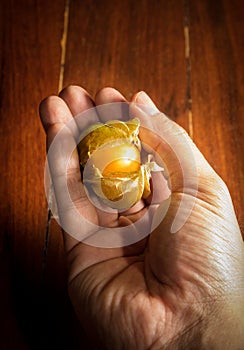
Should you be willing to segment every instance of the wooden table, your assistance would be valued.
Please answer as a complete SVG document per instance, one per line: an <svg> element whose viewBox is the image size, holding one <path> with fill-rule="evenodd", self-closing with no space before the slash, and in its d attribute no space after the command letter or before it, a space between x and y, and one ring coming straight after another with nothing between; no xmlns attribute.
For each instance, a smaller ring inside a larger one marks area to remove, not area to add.
<svg viewBox="0 0 244 350"><path fill-rule="evenodd" d="M137 91L144 90L150 94L161 110L185 128L213 167L226 182L231 193L240 227L244 228L243 195L244 158L243 153L244 123L244 27L243 23L244 5L243 0L143 0L139 1L127 0L112 1L88 0L1 0L0 5L0 105L1 139L0 262L0 349L30 349L49 348L90 349L85 337L80 329L67 295L65 261L60 229L54 220L50 218L44 193L43 176L45 157L45 136L38 117L38 104L47 95L56 94L65 86L71 84L83 85L93 96L97 90L105 86L112 86L120 90L128 99Z"/></svg>

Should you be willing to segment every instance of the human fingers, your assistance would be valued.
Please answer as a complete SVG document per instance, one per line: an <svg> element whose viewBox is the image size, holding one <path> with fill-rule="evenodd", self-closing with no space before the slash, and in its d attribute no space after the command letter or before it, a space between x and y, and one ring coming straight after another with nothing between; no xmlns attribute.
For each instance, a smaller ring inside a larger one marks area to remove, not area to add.
<svg viewBox="0 0 244 350"><path fill-rule="evenodd" d="M153 154L157 163L165 168L170 186L172 194L176 194L181 196L181 200L177 201L178 208L169 232L176 232L183 226L190 214L194 206L195 199L200 196L203 200L207 200L207 196L214 197L215 184L222 182L198 149L193 142L185 130L158 110L148 95L144 92L140 92L133 97L131 107L131 113L141 121L140 136L143 146L148 152ZM162 203L162 212L165 216L165 210L164 203ZM213 190L211 193L211 186Z"/></svg>
<svg viewBox="0 0 244 350"><path fill-rule="evenodd" d="M50 129L51 131L51 129L59 124L65 125L69 123L73 120L73 117L71 112L64 100L63 100L57 96L50 96L46 98L40 103L39 110L40 116L43 127L46 133L46 135ZM73 127L75 126L70 124L70 127L75 128ZM55 134L54 132L54 136L55 138Z"/></svg>
<svg viewBox="0 0 244 350"><path fill-rule="evenodd" d="M43 101L40 105L40 115L45 130L47 134L48 156L48 160L58 208L59 219L62 227L66 232L64 236L65 240L65 247L67 251L69 250L81 240L85 230L85 224L83 233L78 230L82 222L89 226L87 222L96 220L96 214L95 210L87 198L84 187L81 182L80 170L75 138L77 137L78 130L70 110L64 100L56 96L51 96ZM86 231L89 233L88 226Z"/></svg>
<svg viewBox="0 0 244 350"><path fill-rule="evenodd" d="M71 85L69 86L64 88L59 94L60 97L65 101L71 112L74 117L86 110L92 108L95 104L92 98L86 90L79 86L75 85Z"/></svg>
<svg viewBox="0 0 244 350"><path fill-rule="evenodd" d="M96 93L95 100L96 105L100 105L105 104L116 102L126 102L126 98L117 90L111 87L107 87L103 88Z"/></svg>
<svg viewBox="0 0 244 350"><path fill-rule="evenodd" d="M77 125L79 132L77 143L80 141L80 137L85 129L86 129L90 126L99 122L99 119L95 108L95 103L90 95L86 90L79 86L73 85L66 87L60 92L59 96L65 101L69 108L73 116Z"/></svg>
<svg viewBox="0 0 244 350"><path fill-rule="evenodd" d="M149 152L153 152L156 160L159 164L167 168L170 179L172 191L181 191L183 187L196 190L198 179L202 176L217 176L202 154L197 148L187 133L184 129L158 110L148 95L144 92L140 92L134 96L132 100L135 104L131 106L131 110L134 116L140 119L141 123L140 133L140 137L146 150Z"/></svg>
<svg viewBox="0 0 244 350"><path fill-rule="evenodd" d="M99 122L99 119L97 114L95 108L93 108L95 104L91 97L86 90L79 86L68 86L61 91L59 95L67 104L72 114L81 134L89 126ZM107 227L117 226L117 213L110 214L112 213L107 214L96 206L97 217L98 215L99 225ZM78 142L80 141L78 136Z"/></svg>
<svg viewBox="0 0 244 350"><path fill-rule="evenodd" d="M106 87L98 91L95 97L95 101L97 108L98 113L100 118L102 122L106 122L110 120L128 120L128 106L129 106L125 98L120 92L115 89L110 87Z"/></svg>

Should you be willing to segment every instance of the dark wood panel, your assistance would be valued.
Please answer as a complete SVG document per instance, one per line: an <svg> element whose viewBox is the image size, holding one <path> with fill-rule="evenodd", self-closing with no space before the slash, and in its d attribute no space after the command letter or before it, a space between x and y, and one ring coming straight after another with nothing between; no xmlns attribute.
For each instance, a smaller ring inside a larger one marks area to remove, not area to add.
<svg viewBox="0 0 244 350"><path fill-rule="evenodd" d="M43 173L45 157L45 136L40 123L38 113L38 105L41 99L48 94L57 91L60 67L60 40L62 33L62 25L63 11L60 0L47 8L43 2L21 1L5 2L3 8L5 17L2 38L2 48L1 103L1 164L4 181L1 181L1 217L4 221L7 235L13 244L16 256L20 255L22 261L25 261L32 276L36 273L41 274L42 251L40 249L43 245L46 222L47 212L43 188Z"/></svg>
<svg viewBox="0 0 244 350"><path fill-rule="evenodd" d="M67 288L67 281L66 258L64 251L61 228L53 217L50 221L49 234L49 240L46 263L44 274L46 301L46 308L48 311L45 317L45 321L48 331L49 340L56 348L59 347L73 350L80 349L91 349L91 348L84 332L81 327L69 298Z"/></svg>
<svg viewBox="0 0 244 350"><path fill-rule="evenodd" d="M139 3L133 0L119 1L115 4L113 0L103 1L87 0L83 1L72 1L70 5L70 19L64 77L64 85L76 83L86 88L93 96L98 89L107 86L112 86L120 90L129 99L136 91L145 90L152 96L164 112L177 120L188 130L187 77L185 55L184 20L184 10L183 1L155 1L144 0Z"/></svg>
<svg viewBox="0 0 244 350"><path fill-rule="evenodd" d="M46 1L16 0L11 1L3 0L1 4L0 65L1 69L0 82L0 131L1 147L0 162L1 166L0 199L0 252L1 262L9 266L1 269L1 283L4 287L0 295L1 321L10 320L0 331L1 345L5 349L16 348L39 348L35 346L37 337L41 344L45 336L45 329L41 328L45 322L45 314L41 313L43 302L42 289L43 265L43 253L47 216L47 207L44 192L43 178L45 155L45 136L39 120L38 109L39 102L47 95L58 91L61 50L60 45L63 29L64 1L60 0L50 2Z"/></svg>
<svg viewBox="0 0 244 350"><path fill-rule="evenodd" d="M1 296L0 305L1 314L0 319L0 325L1 347L3 349L19 349L21 350L28 349L28 346L20 329L15 310L15 307L13 302L11 281L11 277L10 262L6 255L2 253L0 255L0 298Z"/></svg>
<svg viewBox="0 0 244 350"><path fill-rule="evenodd" d="M244 9L244 3L240 1L217 0L219 1L190 1L190 25L192 96L194 139L197 144L214 168L225 181L229 187L240 224L243 229L244 223L243 209L244 203L243 197L244 183L244 167L243 148L244 126L243 110L244 92L243 86L244 76L244 29L242 16Z"/></svg>

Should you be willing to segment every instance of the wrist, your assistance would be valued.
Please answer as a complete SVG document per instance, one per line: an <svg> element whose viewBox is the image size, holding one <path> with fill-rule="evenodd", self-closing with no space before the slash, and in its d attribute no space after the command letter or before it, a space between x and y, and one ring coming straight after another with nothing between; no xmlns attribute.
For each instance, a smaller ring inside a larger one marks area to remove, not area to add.
<svg viewBox="0 0 244 350"><path fill-rule="evenodd" d="M235 298L233 297L232 301L227 303L228 302L221 303L218 306L209 316L205 326L206 326L202 339L202 348L204 349L225 350L223 349L234 350L243 349L244 343L244 301L242 296L242 300L234 301Z"/></svg>

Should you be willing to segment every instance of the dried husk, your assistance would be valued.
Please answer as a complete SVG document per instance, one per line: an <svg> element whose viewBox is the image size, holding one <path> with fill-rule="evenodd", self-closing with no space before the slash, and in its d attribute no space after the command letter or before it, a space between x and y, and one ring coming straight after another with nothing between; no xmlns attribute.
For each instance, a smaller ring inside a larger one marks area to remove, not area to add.
<svg viewBox="0 0 244 350"><path fill-rule="evenodd" d="M86 130L84 136L78 146L79 155L83 173L83 181L88 190L92 190L105 204L113 208L123 210L130 208L142 198L146 198L151 194L150 183L151 171L155 171L162 170L162 168L158 168L149 156L147 163L141 165L140 156L140 150L141 144L138 136L139 132L139 122L136 118L126 122L114 120L104 124L97 124ZM113 161L115 165L106 168L106 164L113 164ZM128 164L124 168L119 164L124 164ZM114 170L110 172L105 170L110 168ZM116 164L121 168L115 169Z"/></svg>

